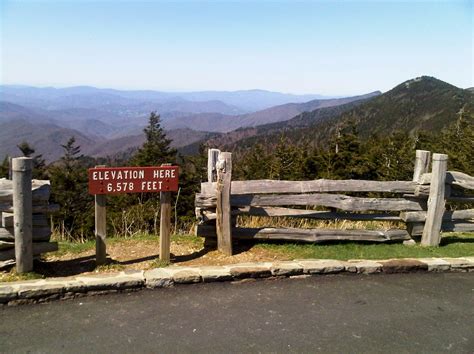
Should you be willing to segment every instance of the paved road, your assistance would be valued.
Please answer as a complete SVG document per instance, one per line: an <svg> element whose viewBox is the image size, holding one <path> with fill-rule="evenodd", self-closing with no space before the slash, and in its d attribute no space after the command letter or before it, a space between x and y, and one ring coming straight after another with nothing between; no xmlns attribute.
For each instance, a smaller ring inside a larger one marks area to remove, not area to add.
<svg viewBox="0 0 474 354"><path fill-rule="evenodd" d="M134 293L82 298L74 300L0 309L0 352L36 352L121 353L144 352L150 353L193 352L205 353L254 352L397 353L434 353L438 352L474 353L474 273L445 273L441 274L404 274L361 276L326 276L301 279L282 279L251 282L202 284Z"/></svg>

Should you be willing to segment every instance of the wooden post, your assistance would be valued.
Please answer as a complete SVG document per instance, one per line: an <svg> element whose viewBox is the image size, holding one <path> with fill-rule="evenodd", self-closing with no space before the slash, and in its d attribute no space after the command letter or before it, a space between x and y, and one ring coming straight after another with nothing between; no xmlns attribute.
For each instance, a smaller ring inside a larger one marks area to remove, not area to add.
<svg viewBox="0 0 474 354"><path fill-rule="evenodd" d="M106 263L106 195L100 194L95 195L95 226L96 248L96 265L102 265ZM98 167L106 167L103 165L99 165Z"/></svg>
<svg viewBox="0 0 474 354"><path fill-rule="evenodd" d="M414 170L413 180L414 182L418 182L423 174L429 172L430 161L431 153L430 151L422 150L416 150L416 156Z"/></svg>
<svg viewBox="0 0 474 354"><path fill-rule="evenodd" d="M161 261L168 262L170 261L170 244L171 212L171 192L165 192L160 192L160 213L161 211L160 220L160 250L159 252Z"/></svg>
<svg viewBox="0 0 474 354"><path fill-rule="evenodd" d="M170 247L171 239L170 241L171 233L171 192L163 191L165 192L160 192L160 245L159 256L161 261L168 262L170 261ZM163 166L171 166L170 162L160 165Z"/></svg>
<svg viewBox="0 0 474 354"><path fill-rule="evenodd" d="M427 173L429 172L431 153L430 151L422 150L416 150L416 155L414 167L413 182L419 182L423 174ZM414 235L414 228L415 224L411 222L406 223L408 233L412 238Z"/></svg>
<svg viewBox="0 0 474 354"><path fill-rule="evenodd" d="M424 246L438 246L440 242L440 234L443 216L445 209L445 187L447 166L448 156L444 154L433 154L432 173L426 220L423 232L421 243Z"/></svg>
<svg viewBox="0 0 474 354"><path fill-rule="evenodd" d="M220 151L221 150L215 149L209 149L208 152L208 165L207 169L208 175L208 182L216 182L217 180L217 174L216 165Z"/></svg>
<svg viewBox="0 0 474 354"><path fill-rule="evenodd" d="M216 165L217 169L217 193L216 224L217 236L218 250L229 256L232 255L232 239L231 226L232 226L230 201L231 191L232 162L231 158L232 154L228 152L221 152L219 155L218 161Z"/></svg>
<svg viewBox="0 0 474 354"><path fill-rule="evenodd" d="M33 270L32 224L32 177L33 159L25 157L21 157L12 159L13 200L14 222L15 253L16 263L16 269L18 273L25 273Z"/></svg>

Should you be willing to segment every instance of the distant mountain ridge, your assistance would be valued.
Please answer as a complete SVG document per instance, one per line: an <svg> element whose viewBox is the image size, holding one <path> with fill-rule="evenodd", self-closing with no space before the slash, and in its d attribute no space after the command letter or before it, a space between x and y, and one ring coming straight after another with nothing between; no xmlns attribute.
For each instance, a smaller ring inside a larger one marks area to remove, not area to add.
<svg viewBox="0 0 474 354"><path fill-rule="evenodd" d="M207 114L197 114L189 116L168 119L163 122L163 126L167 129L177 129L189 127L194 127L199 130L214 132L229 132L241 128L259 126L288 120L303 112L311 111L320 108L324 108L342 105L351 102L366 99L380 95L380 90L364 95L333 99L317 99L302 103L289 103L242 115L230 116L215 113Z"/></svg>
<svg viewBox="0 0 474 354"><path fill-rule="evenodd" d="M415 135L418 131L437 131L454 123L463 114L466 119L474 119L474 92L467 89L462 89L432 77L424 76L400 83L391 90L352 107L344 106L335 107L344 111L337 114L321 110L304 113L276 127L264 126L249 136L238 140L214 138L206 143L210 146L231 150L239 148L251 148L255 143L272 144L283 131L292 143L298 143L303 141L315 144L322 143L339 129L349 124L353 125L362 137L367 137L373 134L383 136L399 130ZM323 119L317 117L323 113L327 117Z"/></svg>

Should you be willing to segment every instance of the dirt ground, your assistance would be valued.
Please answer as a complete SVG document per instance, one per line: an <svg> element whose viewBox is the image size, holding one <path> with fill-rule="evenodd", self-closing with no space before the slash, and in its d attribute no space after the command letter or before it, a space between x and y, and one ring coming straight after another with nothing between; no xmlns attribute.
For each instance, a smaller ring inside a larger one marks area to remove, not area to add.
<svg viewBox="0 0 474 354"><path fill-rule="evenodd" d="M136 241L131 239L112 242L107 246L108 262L105 266L96 267L95 260L95 250L91 249L81 252L56 252L45 255L35 263L35 272L48 277L69 276L79 274L125 270L144 270L166 265L159 262L159 247L158 240L144 240ZM289 256L260 248L250 243L241 243L235 246L233 256L226 256L216 250L214 246L204 247L204 241L194 242L180 240L171 242L171 263L178 265L220 265L260 261L286 260Z"/></svg>

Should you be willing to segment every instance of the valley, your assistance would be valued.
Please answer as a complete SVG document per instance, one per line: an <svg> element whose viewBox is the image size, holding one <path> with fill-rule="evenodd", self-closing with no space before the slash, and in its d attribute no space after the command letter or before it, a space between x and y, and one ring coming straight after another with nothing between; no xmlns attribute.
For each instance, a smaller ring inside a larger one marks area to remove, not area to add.
<svg viewBox="0 0 474 354"><path fill-rule="evenodd" d="M48 163L57 160L63 153L62 145L73 135L83 154L95 157L112 157L122 154L129 155L146 141L143 132L150 112L155 111L161 116L161 124L171 142L171 146L186 154L196 153L201 144L233 150L244 149L257 143L273 145L283 133L295 144L305 141L313 144L324 141L336 130L350 122L362 136L381 135L402 131L414 134L420 131L437 131L453 123L461 110L471 116L474 111L474 94L472 89L461 89L437 79L425 76L404 82L384 93L377 91L358 96L334 98L326 98L319 95L294 95L258 90L226 92L217 91L178 93L151 91L125 91L87 87L75 87L60 89L17 86L0 86L0 160L7 156L20 156L20 151L16 146L26 140Z"/></svg>

